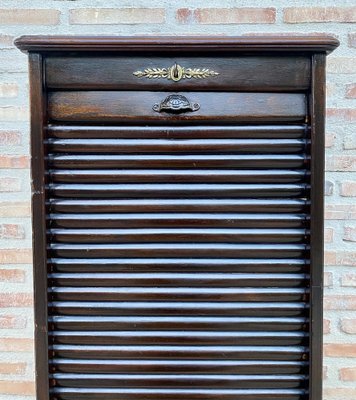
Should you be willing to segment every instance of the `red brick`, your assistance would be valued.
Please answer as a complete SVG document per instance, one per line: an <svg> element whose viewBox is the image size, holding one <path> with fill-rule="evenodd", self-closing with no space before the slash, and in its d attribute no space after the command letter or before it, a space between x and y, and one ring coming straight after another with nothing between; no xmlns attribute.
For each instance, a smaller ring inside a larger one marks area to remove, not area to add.
<svg viewBox="0 0 356 400"><path fill-rule="evenodd" d="M336 265L336 252L335 252L328 251L324 252L324 261L325 265Z"/></svg>
<svg viewBox="0 0 356 400"><path fill-rule="evenodd" d="M1 202L0 205L0 217L29 217L31 214L31 207L29 202Z"/></svg>
<svg viewBox="0 0 356 400"><path fill-rule="evenodd" d="M356 33L350 33L348 36L348 41L349 47L353 47L356 48Z"/></svg>
<svg viewBox="0 0 356 400"><path fill-rule="evenodd" d="M333 147L335 141L335 137L336 138L334 134L326 134L325 137L325 146L326 148L330 148Z"/></svg>
<svg viewBox="0 0 356 400"><path fill-rule="evenodd" d="M344 181L346 182L342 182L340 186L340 195L344 197L355 197L356 195L356 182L354 181Z"/></svg>
<svg viewBox="0 0 356 400"><path fill-rule="evenodd" d="M33 302L33 298L32 294L26 293L0 293L0 307L27 307L32 306Z"/></svg>
<svg viewBox="0 0 356 400"><path fill-rule="evenodd" d="M344 229L344 235L343 240L347 241L356 242L356 226L346 226Z"/></svg>
<svg viewBox="0 0 356 400"><path fill-rule="evenodd" d="M245 7L241 8L203 8L192 10L185 8L177 10L177 21L181 23L188 23L195 22L201 24L256 24L254 23L263 24L273 24L276 20L276 10L273 8L254 8Z"/></svg>
<svg viewBox="0 0 356 400"><path fill-rule="evenodd" d="M356 345L354 344L342 344L332 343L328 343L324 345L324 355L328 357L336 357L351 358L356 357Z"/></svg>
<svg viewBox="0 0 356 400"><path fill-rule="evenodd" d="M348 121L352 122L356 120L356 109L352 109L346 108L348 109L334 108L328 108L326 113L328 118L333 119Z"/></svg>
<svg viewBox="0 0 356 400"><path fill-rule="evenodd" d="M1 177L0 180L0 192L19 192L21 189L21 182L19 178L9 177Z"/></svg>
<svg viewBox="0 0 356 400"><path fill-rule="evenodd" d="M356 368L341 368L339 371L339 377L341 381L356 381Z"/></svg>
<svg viewBox="0 0 356 400"><path fill-rule="evenodd" d="M331 205L326 205L325 212L325 218L328 220L349 220L356 219L356 205L341 205L333 204Z"/></svg>
<svg viewBox="0 0 356 400"><path fill-rule="evenodd" d="M177 22L180 23L185 24L194 22L194 15L193 10L192 10L188 8L180 8L182 9L178 9L176 15Z"/></svg>
<svg viewBox="0 0 356 400"><path fill-rule="evenodd" d="M324 299L324 308L327 310L356 310L356 296L348 295L342 296L344 295L336 295L332 296L325 296Z"/></svg>
<svg viewBox="0 0 356 400"><path fill-rule="evenodd" d="M10 362L2 362L4 363L0 363L0 374L8 374L15 375L13 374L20 375L21 375L25 373L26 369L26 363L22 362L18 362L14 363Z"/></svg>
<svg viewBox="0 0 356 400"><path fill-rule="evenodd" d="M32 250L30 249L0 249L0 264L31 264L32 262Z"/></svg>
<svg viewBox="0 0 356 400"><path fill-rule="evenodd" d="M88 8L84 9L74 9L70 10L70 24L88 25L91 24L108 24L112 25L123 24L150 24L165 23L165 8Z"/></svg>
<svg viewBox="0 0 356 400"><path fill-rule="evenodd" d="M345 96L346 98L355 99L356 97L356 84L352 83L354 84L347 85L346 88L346 92Z"/></svg>
<svg viewBox="0 0 356 400"><path fill-rule="evenodd" d="M1 130L0 133L0 145L19 145L21 142L21 134L19 131L9 130Z"/></svg>
<svg viewBox="0 0 356 400"><path fill-rule="evenodd" d="M13 45L14 37L9 35L0 34L0 46L3 47L12 47Z"/></svg>
<svg viewBox="0 0 356 400"><path fill-rule="evenodd" d="M324 334L328 334L330 333L330 329L331 321L327 319L324 319L323 322L323 332Z"/></svg>
<svg viewBox="0 0 356 400"><path fill-rule="evenodd" d="M352 400L356 398L356 389L352 388L348 388L340 387L338 388L325 388L323 392L323 400Z"/></svg>
<svg viewBox="0 0 356 400"><path fill-rule="evenodd" d="M326 170L329 171L356 171L356 156L348 156L344 155L346 156L335 156L327 157L326 162Z"/></svg>
<svg viewBox="0 0 356 400"><path fill-rule="evenodd" d="M352 57L337 57L331 56L331 57L327 59L327 73L330 74L352 74L356 73L356 68L355 61L356 63L356 58Z"/></svg>
<svg viewBox="0 0 356 400"><path fill-rule="evenodd" d="M29 168L30 163L30 159L28 156L22 155L1 155L0 158L0 168Z"/></svg>
<svg viewBox="0 0 356 400"><path fill-rule="evenodd" d="M19 269L0 269L0 282L2 282L21 283L25 281L25 273L23 270Z"/></svg>
<svg viewBox="0 0 356 400"><path fill-rule="evenodd" d="M3 394L14 395L33 396L36 394L35 387L35 383L32 381L0 381L0 393Z"/></svg>
<svg viewBox="0 0 356 400"><path fill-rule="evenodd" d="M23 226L19 224L0 224L0 239L23 239L25 236L25 234Z"/></svg>
<svg viewBox="0 0 356 400"><path fill-rule="evenodd" d="M0 106L0 120L5 121L11 122L18 121L23 121L27 122L29 117L29 109L23 106Z"/></svg>
<svg viewBox="0 0 356 400"><path fill-rule="evenodd" d="M7 352L33 352L34 346L34 341L33 339L23 338L0 338L0 351Z"/></svg>
<svg viewBox="0 0 356 400"><path fill-rule="evenodd" d="M60 11L52 9L17 9L13 7L8 9L0 9L0 24L5 25L58 25L60 16Z"/></svg>
<svg viewBox="0 0 356 400"><path fill-rule="evenodd" d="M317 22L321 23L326 22L339 22L343 23L356 22L356 7L291 7L284 9L284 22L289 23L300 23Z"/></svg>
<svg viewBox="0 0 356 400"><path fill-rule="evenodd" d="M341 331L348 334L356 334L356 319L342 319L341 322Z"/></svg>
<svg viewBox="0 0 356 400"><path fill-rule="evenodd" d="M17 84L9 83L0 83L0 97L5 98L10 98L17 97L18 93L18 86Z"/></svg>
<svg viewBox="0 0 356 400"><path fill-rule="evenodd" d="M325 228L324 235L324 239L325 243L332 243L334 239L334 230L331 228Z"/></svg>
<svg viewBox="0 0 356 400"><path fill-rule="evenodd" d="M341 286L346 287L356 287L356 274L354 273L345 273L347 274L343 274L341 278Z"/></svg>
<svg viewBox="0 0 356 400"><path fill-rule="evenodd" d="M4 316L0 316L0 329L24 329L26 326L26 319L22 317L3 315Z"/></svg>

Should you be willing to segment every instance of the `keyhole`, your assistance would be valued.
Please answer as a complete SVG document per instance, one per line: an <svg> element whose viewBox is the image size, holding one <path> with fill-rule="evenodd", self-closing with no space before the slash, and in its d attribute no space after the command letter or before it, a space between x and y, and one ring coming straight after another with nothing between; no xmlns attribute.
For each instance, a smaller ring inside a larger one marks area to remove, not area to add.
<svg viewBox="0 0 356 400"><path fill-rule="evenodd" d="M174 78L178 78L179 75L178 70L177 64L175 62L174 67L173 74Z"/></svg>

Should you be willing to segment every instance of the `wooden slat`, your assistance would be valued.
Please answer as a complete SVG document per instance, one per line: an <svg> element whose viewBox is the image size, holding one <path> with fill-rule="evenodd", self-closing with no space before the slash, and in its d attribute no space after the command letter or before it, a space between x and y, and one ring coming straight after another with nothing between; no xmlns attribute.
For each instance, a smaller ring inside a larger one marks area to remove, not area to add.
<svg viewBox="0 0 356 400"><path fill-rule="evenodd" d="M56 388L51 391L57 400L117 400L119 395L121 400L184 400L188 398L194 400L217 400L248 400L306 400L307 393L305 389L235 389L233 390L203 389L124 389L104 388L100 389L88 388Z"/></svg>
<svg viewBox="0 0 356 400"><path fill-rule="evenodd" d="M293 198L305 195L310 186L304 183L298 184L194 184L173 184L50 184L49 188L51 196L56 196L60 198L111 198L176 198L181 196L183 198L252 198L277 198L282 197Z"/></svg>
<svg viewBox="0 0 356 400"><path fill-rule="evenodd" d="M177 375L171 374L152 375L114 374L73 374L55 373L50 376L54 379L59 387L96 388L133 388L137 387L146 388L154 388L158 386L162 388L169 388L173 387L183 389L190 386L197 388L215 388L226 389L247 388L280 389L286 388L290 389L303 387L303 384L306 377L302 375L219 375L199 375L195 374L185 375L181 374Z"/></svg>
<svg viewBox="0 0 356 400"><path fill-rule="evenodd" d="M159 220L159 213L163 213L180 212L180 218L184 218L185 213L227 213L231 212L252 213L261 213L255 218L267 218L266 213L279 213L274 215L275 219L280 213L293 213L287 218L295 219L295 213L299 213L306 212L308 208L308 201L304 199L216 199L139 199L132 199L128 200L122 199L101 200L85 199L76 200L72 199L61 199L49 198L48 203L52 212L67 213L115 213L115 219L121 219L120 213L145 213L145 218L153 219L154 217L147 213L156 213L156 216ZM241 214L242 218L251 219L253 215ZM212 220L215 216L207 214L205 218ZM140 220L140 214L135 214L135 219ZM59 217L55 213L50 217L55 219ZM113 218L114 216L107 215L105 218Z"/></svg>
<svg viewBox="0 0 356 400"><path fill-rule="evenodd" d="M219 243L205 244L176 243L162 244L130 244L50 244L49 246L52 256L59 257L99 258L103 257L124 258L138 257L139 258L162 257L186 257L199 258L203 257L222 258L228 257L245 258L283 258L304 257L307 250L307 246L302 244L224 244Z"/></svg>
<svg viewBox="0 0 356 400"><path fill-rule="evenodd" d="M265 274L252 272L248 274L220 273L202 273L198 274L194 273L156 273L71 273L49 273L48 278L52 283L58 286L95 287L101 287L106 286L110 287L121 286L140 286L149 287L156 286L175 287L186 286L190 287L211 286L243 287L247 286L260 287L298 287L306 283L305 280L309 279L309 275L305 274L281 274L275 273Z"/></svg>
<svg viewBox="0 0 356 400"><path fill-rule="evenodd" d="M214 330L198 331L137 331L139 330L118 332L116 331L82 331L57 330L49 333L52 343L56 344L81 345L151 345L158 343L165 345L184 345L188 343L192 345L260 345L305 345L309 338L307 333L303 332L280 332L272 331L268 332L254 331L218 331ZM53 324L56 329L58 324Z"/></svg>
<svg viewBox="0 0 356 400"><path fill-rule="evenodd" d="M161 345L149 346L89 346L51 345L50 349L53 353L53 357L67 357L83 359L185 359L220 359L223 357L227 360L265 360L300 361L305 358L307 351L307 347L299 346L165 346Z"/></svg>
<svg viewBox="0 0 356 400"><path fill-rule="evenodd" d="M221 316L261 316L272 317L276 316L295 317L300 317L305 315L308 310L308 303L304 302L288 302L284 303L280 302L276 303L270 302L260 303L244 302L180 302L177 308L177 302L170 302L166 301L162 303L158 301L142 302L107 302L103 303L99 301L89 302L56 301L48 303L52 313L56 315L91 315L104 316L127 315L135 315L150 316L159 315L164 316L179 315L192 316L196 315Z"/></svg>
<svg viewBox="0 0 356 400"><path fill-rule="evenodd" d="M194 112L175 114L164 112L160 113L153 110L154 104L161 103L167 96L166 92L104 91L65 91L63 92L49 92L48 105L49 119L53 121L110 123L131 122L135 124L144 123L153 123L170 124L204 122L208 123L241 122L304 122L306 113L306 96L301 93L267 93L181 92L189 101L200 104L200 109Z"/></svg>
<svg viewBox="0 0 356 400"><path fill-rule="evenodd" d="M50 258L48 261L49 267L52 271L59 272L131 272L136 271L137 273L148 272L192 272L196 273L207 272L226 272L230 273L237 272L248 272L299 273L309 271L309 259L290 258L286 259L275 259L271 258L265 259L221 258L223 259L202 258L198 259L186 258L169 258L102 258L98 259L76 258Z"/></svg>
<svg viewBox="0 0 356 400"><path fill-rule="evenodd" d="M49 154L48 159L49 164L52 168L59 169L101 169L122 168L126 169L133 168L182 168L187 169L192 168L196 169L203 168L208 170L216 168L223 168L224 173L228 168L251 169L260 169L264 168L269 169L285 168L292 169L305 167L309 162L303 154L283 154L279 155L261 154L237 155L233 154L215 155L181 155L161 155L148 155L144 154L136 155L95 155L91 154L87 155L79 154L73 155L53 154Z"/></svg>
<svg viewBox="0 0 356 400"><path fill-rule="evenodd" d="M271 139L301 139L305 137L308 127L302 124L296 125L289 124L267 125L255 125L201 126L197 125L184 127L174 126L169 125L160 127L154 126L97 126L59 125L49 124L47 127L47 134L49 138L68 139L181 139L243 139L260 139L264 138Z"/></svg>
<svg viewBox="0 0 356 400"><path fill-rule="evenodd" d="M303 243L308 234L307 229L209 229L205 228L195 229L190 228L178 229L170 228L166 229L162 228L158 229L144 229L51 229L47 231L51 236L52 243L120 243L165 243L169 242L182 243L278 243Z"/></svg>
<svg viewBox="0 0 356 400"><path fill-rule="evenodd" d="M298 302L307 300L308 288L218 288L220 287L199 288L179 287L181 288L153 287L149 288L141 287L104 287L100 288L94 287L90 288L70 287L49 287L49 292L53 301L88 301L90 302L99 300L103 302L132 301L163 301L161 302L180 301L189 302L202 301L233 302L231 301L244 302Z"/></svg>
<svg viewBox="0 0 356 400"><path fill-rule="evenodd" d="M150 169L120 170L49 170L48 172L53 183L75 183L79 184L88 183L92 184L101 183L129 183L136 182L137 184L146 183L165 183L170 182L183 183L247 183L297 183L302 182L305 178L306 170L250 170L238 171L229 169L225 170L218 170L190 169L177 171L173 169L165 169L155 170Z"/></svg>
<svg viewBox="0 0 356 400"><path fill-rule="evenodd" d="M222 139L187 139L183 140L161 139L116 139L48 139L46 143L50 152L54 152L69 154L73 153L80 154L119 154L134 154L141 153L145 154L174 153L183 153L212 154L226 153L233 154L247 154L251 153L260 154L286 154L299 153L303 151L308 143L305 139Z"/></svg>
<svg viewBox="0 0 356 400"><path fill-rule="evenodd" d="M308 363L301 361L264 361L260 360L256 361L238 360L143 360L113 360L67 359L55 358L50 360L50 364L52 368L59 372L76 373L95 373L99 370L105 373L175 373L194 374L198 373L237 374L252 374L258 371L262 374L301 374L306 372Z"/></svg>

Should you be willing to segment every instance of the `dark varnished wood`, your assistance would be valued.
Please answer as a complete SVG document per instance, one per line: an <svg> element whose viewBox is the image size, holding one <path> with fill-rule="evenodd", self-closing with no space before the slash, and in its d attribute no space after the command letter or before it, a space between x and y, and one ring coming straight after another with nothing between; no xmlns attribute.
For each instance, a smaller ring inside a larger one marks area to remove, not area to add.
<svg viewBox="0 0 356 400"><path fill-rule="evenodd" d="M24 37L15 41L19 48L30 53L32 124L32 157L37 400L210 400L321 400L323 158L325 55L339 44L333 37L305 37L184 38ZM200 80L184 79L177 83L163 79L150 80L133 76L133 71L151 66L168 67L175 62L187 66L214 69L220 75ZM199 111L176 114L153 111L152 106L174 92L200 103Z"/></svg>
<svg viewBox="0 0 356 400"><path fill-rule="evenodd" d="M241 56L237 59L233 57L158 57L92 56L77 56L75 57L47 57L46 62L46 78L48 87L52 89L119 90L149 90L170 91L211 90L230 91L300 91L308 88L310 81L310 58L305 56L284 57L258 56ZM196 68L213 70L220 75L201 79L181 79L178 83L164 78L139 78L133 74L136 70L143 71L148 68L170 68L176 63L185 68Z"/></svg>
<svg viewBox="0 0 356 400"><path fill-rule="evenodd" d="M271 93L191 92L178 92L190 101L200 103L200 110L193 112L172 113L166 112L156 112L152 109L153 105L164 100L167 94L163 92L105 91L69 91L64 92L49 92L48 107L49 118L54 121L83 122L137 123L191 123L208 122L212 123L235 122L273 122L277 121L284 122L293 122L304 121L306 113L306 103L304 94L292 93Z"/></svg>
<svg viewBox="0 0 356 400"><path fill-rule="evenodd" d="M227 51L232 52L283 52L287 53L294 52L331 52L339 45L339 41L331 35L279 36L242 36L238 37L190 36L138 36L134 37L102 36L43 36L23 36L15 40L15 45L23 51L46 51L50 52L65 51L98 51L102 52L109 51L134 53L141 52L166 53L179 52L201 52L222 53Z"/></svg>

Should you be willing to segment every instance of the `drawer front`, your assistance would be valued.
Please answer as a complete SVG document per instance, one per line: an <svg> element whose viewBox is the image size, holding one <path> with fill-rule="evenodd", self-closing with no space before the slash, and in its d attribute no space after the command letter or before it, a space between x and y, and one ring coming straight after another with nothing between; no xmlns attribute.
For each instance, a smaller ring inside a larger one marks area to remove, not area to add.
<svg viewBox="0 0 356 400"><path fill-rule="evenodd" d="M174 101L168 100L167 93L160 92L112 91L73 91L71 92L53 92L49 94L48 105L49 118L54 121L87 122L110 122L143 123L147 122L160 123L175 123L208 122L212 123L227 122L245 122L304 121L306 113L306 99L304 94L292 93L264 93L186 92L178 93L182 108L178 113Z"/></svg>
<svg viewBox="0 0 356 400"><path fill-rule="evenodd" d="M211 57L133 57L103 56L99 57L87 56L77 56L75 57L50 57L46 59L46 83L49 88L93 89L130 90L195 90L199 91L208 90L235 91L285 91L304 90L308 88L310 81L310 58L303 56L288 57L248 56L215 58Z"/></svg>

